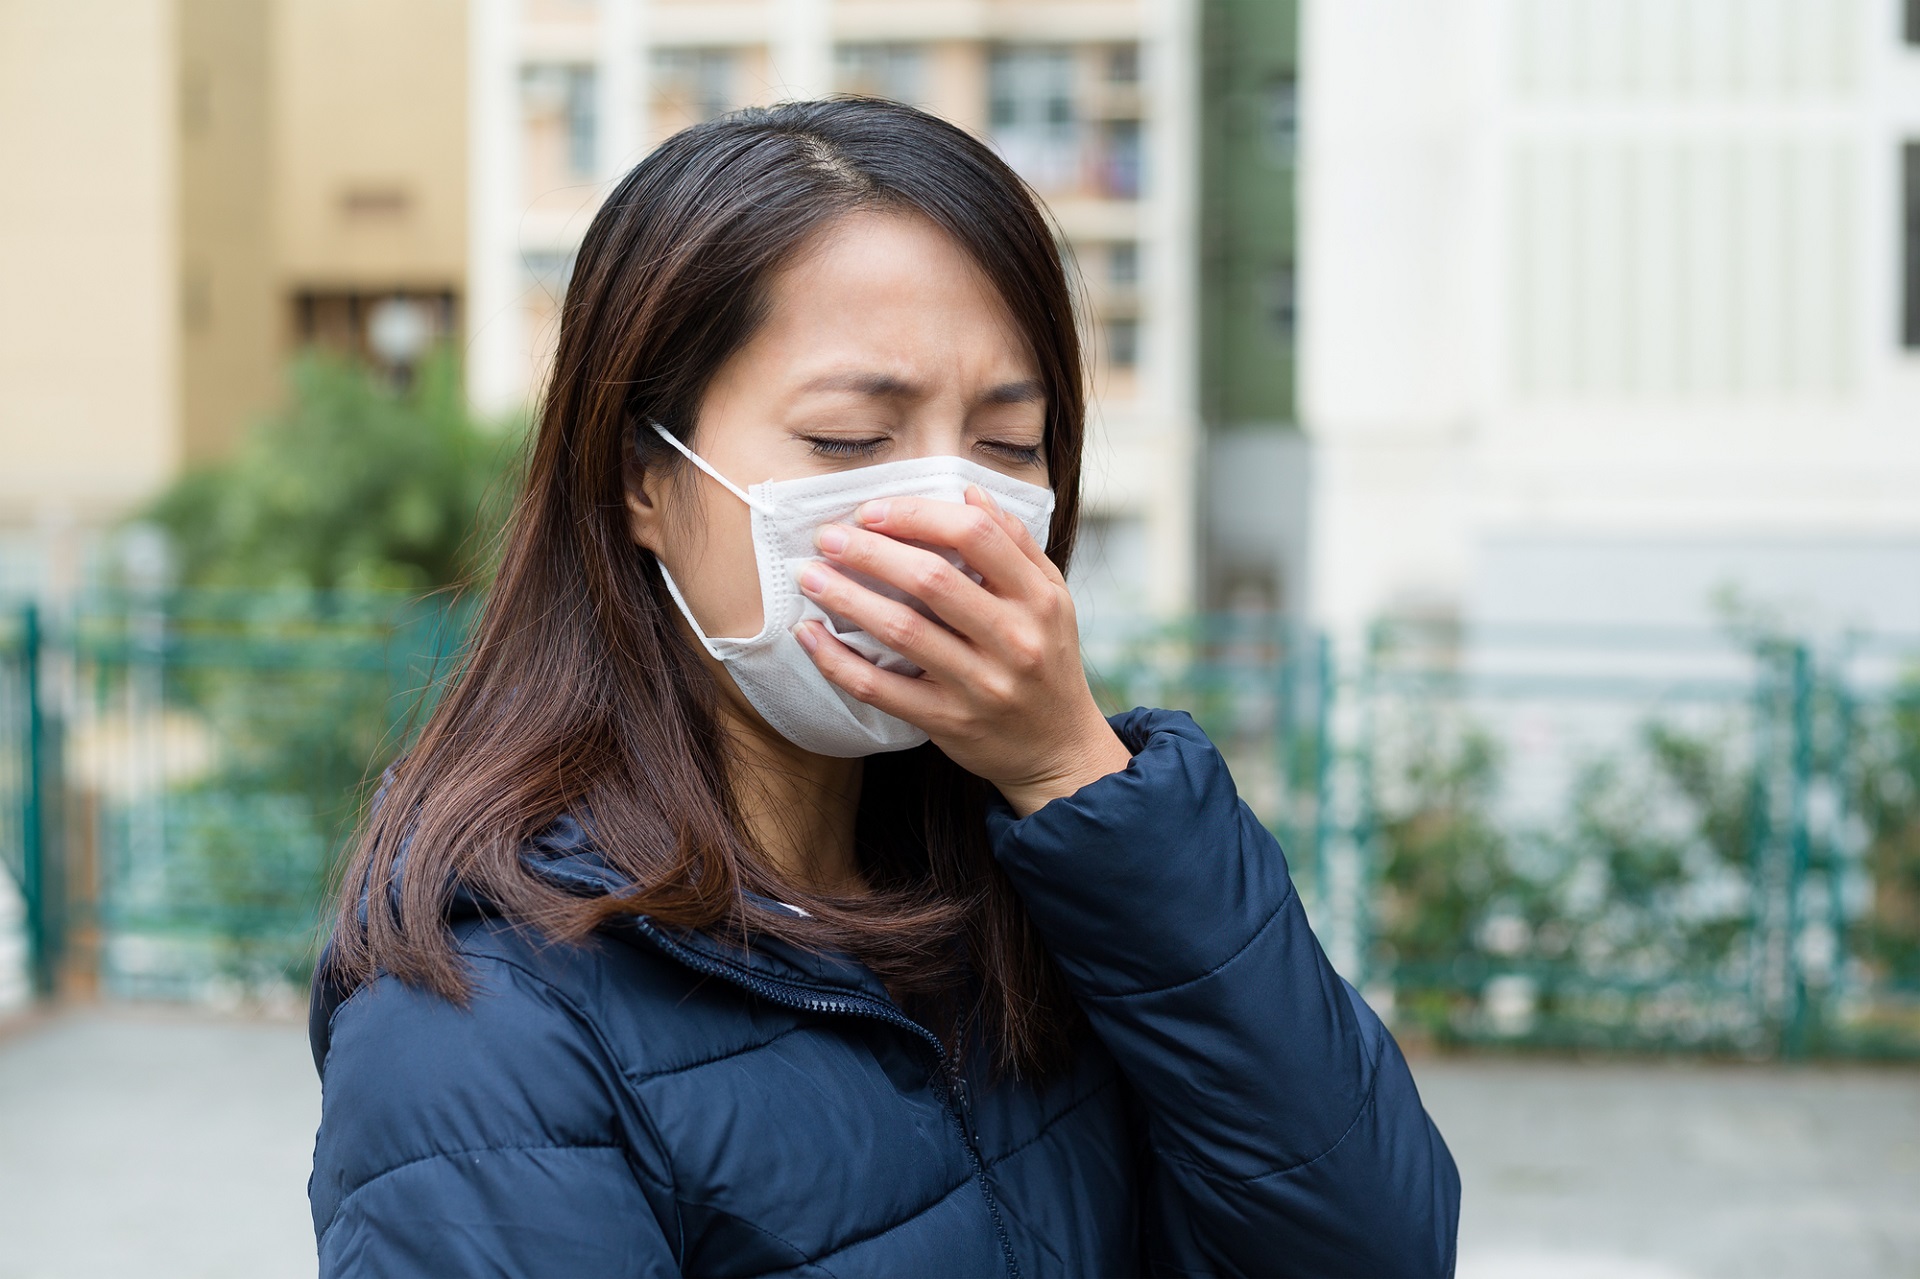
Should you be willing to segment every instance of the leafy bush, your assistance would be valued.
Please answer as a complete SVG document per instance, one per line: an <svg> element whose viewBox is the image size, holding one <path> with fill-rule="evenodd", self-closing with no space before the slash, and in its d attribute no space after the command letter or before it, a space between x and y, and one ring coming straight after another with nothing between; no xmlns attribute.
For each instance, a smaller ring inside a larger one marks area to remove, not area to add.
<svg viewBox="0 0 1920 1279"><path fill-rule="evenodd" d="M159 599L137 599L117 622L130 681L143 661L158 667L165 705L189 713L213 747L214 767L196 778L177 778L160 798L168 812L166 899L139 903L141 926L212 941L212 971L197 974L262 987L277 972L298 981L313 955L312 932L323 888L361 811L362 785L400 748L411 713L463 631L465 609L449 596L422 598L486 574L491 537L510 494L514 433L488 430L467 414L454 361L436 358L403 390L342 361L309 355L294 364L287 407L258 426L229 461L185 476L155 502L144 518L166 530L179 589ZM190 968L205 947L178 951Z"/></svg>
<svg viewBox="0 0 1920 1279"><path fill-rule="evenodd" d="M486 430L465 409L457 364L445 355L427 361L406 390L395 389L361 366L313 353L295 361L289 404L250 433L233 459L186 475L155 502L147 517L169 533L180 586L313 591L389 589L427 591L453 584L486 567L485 540L473 537L476 527L497 528L509 478L515 433Z"/></svg>
<svg viewBox="0 0 1920 1279"><path fill-rule="evenodd" d="M1920 677L1914 677L1879 712L1856 724L1853 806L1863 821L1867 843L1865 861L1872 888L1871 906L1857 942L1877 978L1920 991Z"/></svg>
<svg viewBox="0 0 1920 1279"><path fill-rule="evenodd" d="M1591 761L1576 775L1558 819L1523 830L1497 812L1501 756L1483 732L1432 728L1406 736L1409 747L1387 780L1378 829L1382 857L1379 926L1380 957L1392 966L1405 1020L1443 1039L1519 1033L1548 1038L1737 1039L1753 1029L1739 1019L1746 1006L1719 996L1743 955L1753 917L1742 869L1749 854L1752 766L1736 748L1737 727L1687 729L1654 719L1618 749ZM1501 998L1523 1001L1504 1016L1491 1007Z"/></svg>

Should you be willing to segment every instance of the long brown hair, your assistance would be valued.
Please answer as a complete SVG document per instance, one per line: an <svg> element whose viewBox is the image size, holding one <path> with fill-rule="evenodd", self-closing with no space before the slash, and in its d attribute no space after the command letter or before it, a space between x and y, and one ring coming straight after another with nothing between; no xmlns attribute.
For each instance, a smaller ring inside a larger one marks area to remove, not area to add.
<svg viewBox="0 0 1920 1279"><path fill-rule="evenodd" d="M467 979L444 921L456 885L554 940L573 941L626 912L740 938L769 935L857 956L905 997L947 1006L1008 1071L1043 1074L1065 1054L1079 1014L1011 886L992 860L985 829L986 787L931 746L867 759L856 841L872 894L856 899L827 897L779 880L743 836L713 679L679 628L654 557L632 542L624 509L624 466L679 467L681 459L642 425L652 419L689 432L708 382L762 319L770 277L822 228L855 209L893 209L927 218L967 250L994 285L1029 343L1047 394L1045 455L1057 500L1047 553L1064 569L1076 531L1084 409L1081 354L1058 242L1028 188L990 149L958 128L902 104L839 98L738 112L675 134L620 181L588 227L563 304L556 358L495 580L460 670L371 812L341 886L329 975L352 989L382 972L463 1000ZM603 859L634 886L619 896L573 896L521 861L528 839L565 812L582 819ZM756 908L749 892L803 905L809 918Z"/></svg>

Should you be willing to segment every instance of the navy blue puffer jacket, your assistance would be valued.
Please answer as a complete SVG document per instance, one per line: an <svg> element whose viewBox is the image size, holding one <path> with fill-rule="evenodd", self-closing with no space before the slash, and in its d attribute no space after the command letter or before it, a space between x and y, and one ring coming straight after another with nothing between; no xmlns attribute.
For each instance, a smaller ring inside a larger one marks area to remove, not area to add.
<svg viewBox="0 0 1920 1279"><path fill-rule="evenodd" d="M310 1191L323 1276L769 1276L1441 1275L1453 1269L1460 1183L1389 1032L1327 961L1310 931L1278 845L1238 798L1221 757L1186 714L1136 710L1113 721L1135 755L1130 766L1022 819L1003 807L990 814L993 845L1093 1026L1074 1068L1042 1085L995 1081L971 1062L948 1070L938 1038L904 1017L874 976L850 960L758 941L747 953L637 917L580 947L551 946L474 907L452 921L476 988L465 1010L387 978L350 994L317 988L311 1032L325 1094ZM527 856L545 873L587 892L620 886L575 824L562 823Z"/></svg>

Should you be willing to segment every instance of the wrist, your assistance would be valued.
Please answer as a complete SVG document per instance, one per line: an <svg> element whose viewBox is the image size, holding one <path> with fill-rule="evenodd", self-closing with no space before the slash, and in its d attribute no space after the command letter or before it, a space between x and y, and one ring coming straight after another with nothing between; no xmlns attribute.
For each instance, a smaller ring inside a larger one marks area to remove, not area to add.
<svg viewBox="0 0 1920 1279"><path fill-rule="evenodd" d="M1132 757L1131 751L1096 710L1084 736L1065 752L1057 765L1032 778L1018 781L996 781L996 787L1019 817L1029 816L1053 800L1065 797L1102 778L1126 769Z"/></svg>

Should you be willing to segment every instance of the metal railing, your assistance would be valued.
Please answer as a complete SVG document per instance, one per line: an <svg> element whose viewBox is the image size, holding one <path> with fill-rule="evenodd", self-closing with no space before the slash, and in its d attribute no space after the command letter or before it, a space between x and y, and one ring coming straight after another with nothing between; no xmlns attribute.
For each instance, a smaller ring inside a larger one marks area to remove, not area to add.
<svg viewBox="0 0 1920 1279"><path fill-rule="evenodd" d="M1920 644L1855 641L1817 647L1779 636L1483 629L1392 623L1343 644L1273 617L1209 616L1089 635L1089 675L1106 705L1160 704L1191 710L1230 760L1242 796L1279 836L1328 953L1406 1035L1451 1042L1796 1055L1920 1055ZM321 899L367 791L457 654L465 608L393 597L201 593L94 598L54 619L17 608L0 621L0 848L22 904L17 921L37 990L96 987L120 997L294 1000L316 953Z"/></svg>
<svg viewBox="0 0 1920 1279"><path fill-rule="evenodd" d="M1339 968L1390 1015L1398 1033L1448 1042L1790 1055L1920 1055L1920 645L1851 639L1818 647L1775 635L1382 623L1344 646L1268 619L1211 619L1112 638L1093 662L1106 701L1189 706L1231 761L1244 797L1282 839L1319 934Z"/></svg>
<svg viewBox="0 0 1920 1279"><path fill-rule="evenodd" d="M329 877L357 816L366 776L397 750L435 675L457 649L464 613L456 607L395 597L198 592L164 597L98 596L41 629L37 644L20 646L21 687L38 692L39 728L29 733L18 715L11 754L29 760L39 812L20 825L41 830L48 873L26 895L50 924L33 949L37 989L50 991L58 974L67 987L119 996L228 1000L291 998L317 954L317 924Z"/></svg>
<svg viewBox="0 0 1920 1279"><path fill-rule="evenodd" d="M59 899L58 860L48 856L48 847L55 832L51 799L56 790L55 764L59 751L49 736L49 724L41 699L42 632L38 610L28 605L0 616L0 868L0 1008L20 1003L27 997L50 995L63 915L53 907Z"/></svg>

